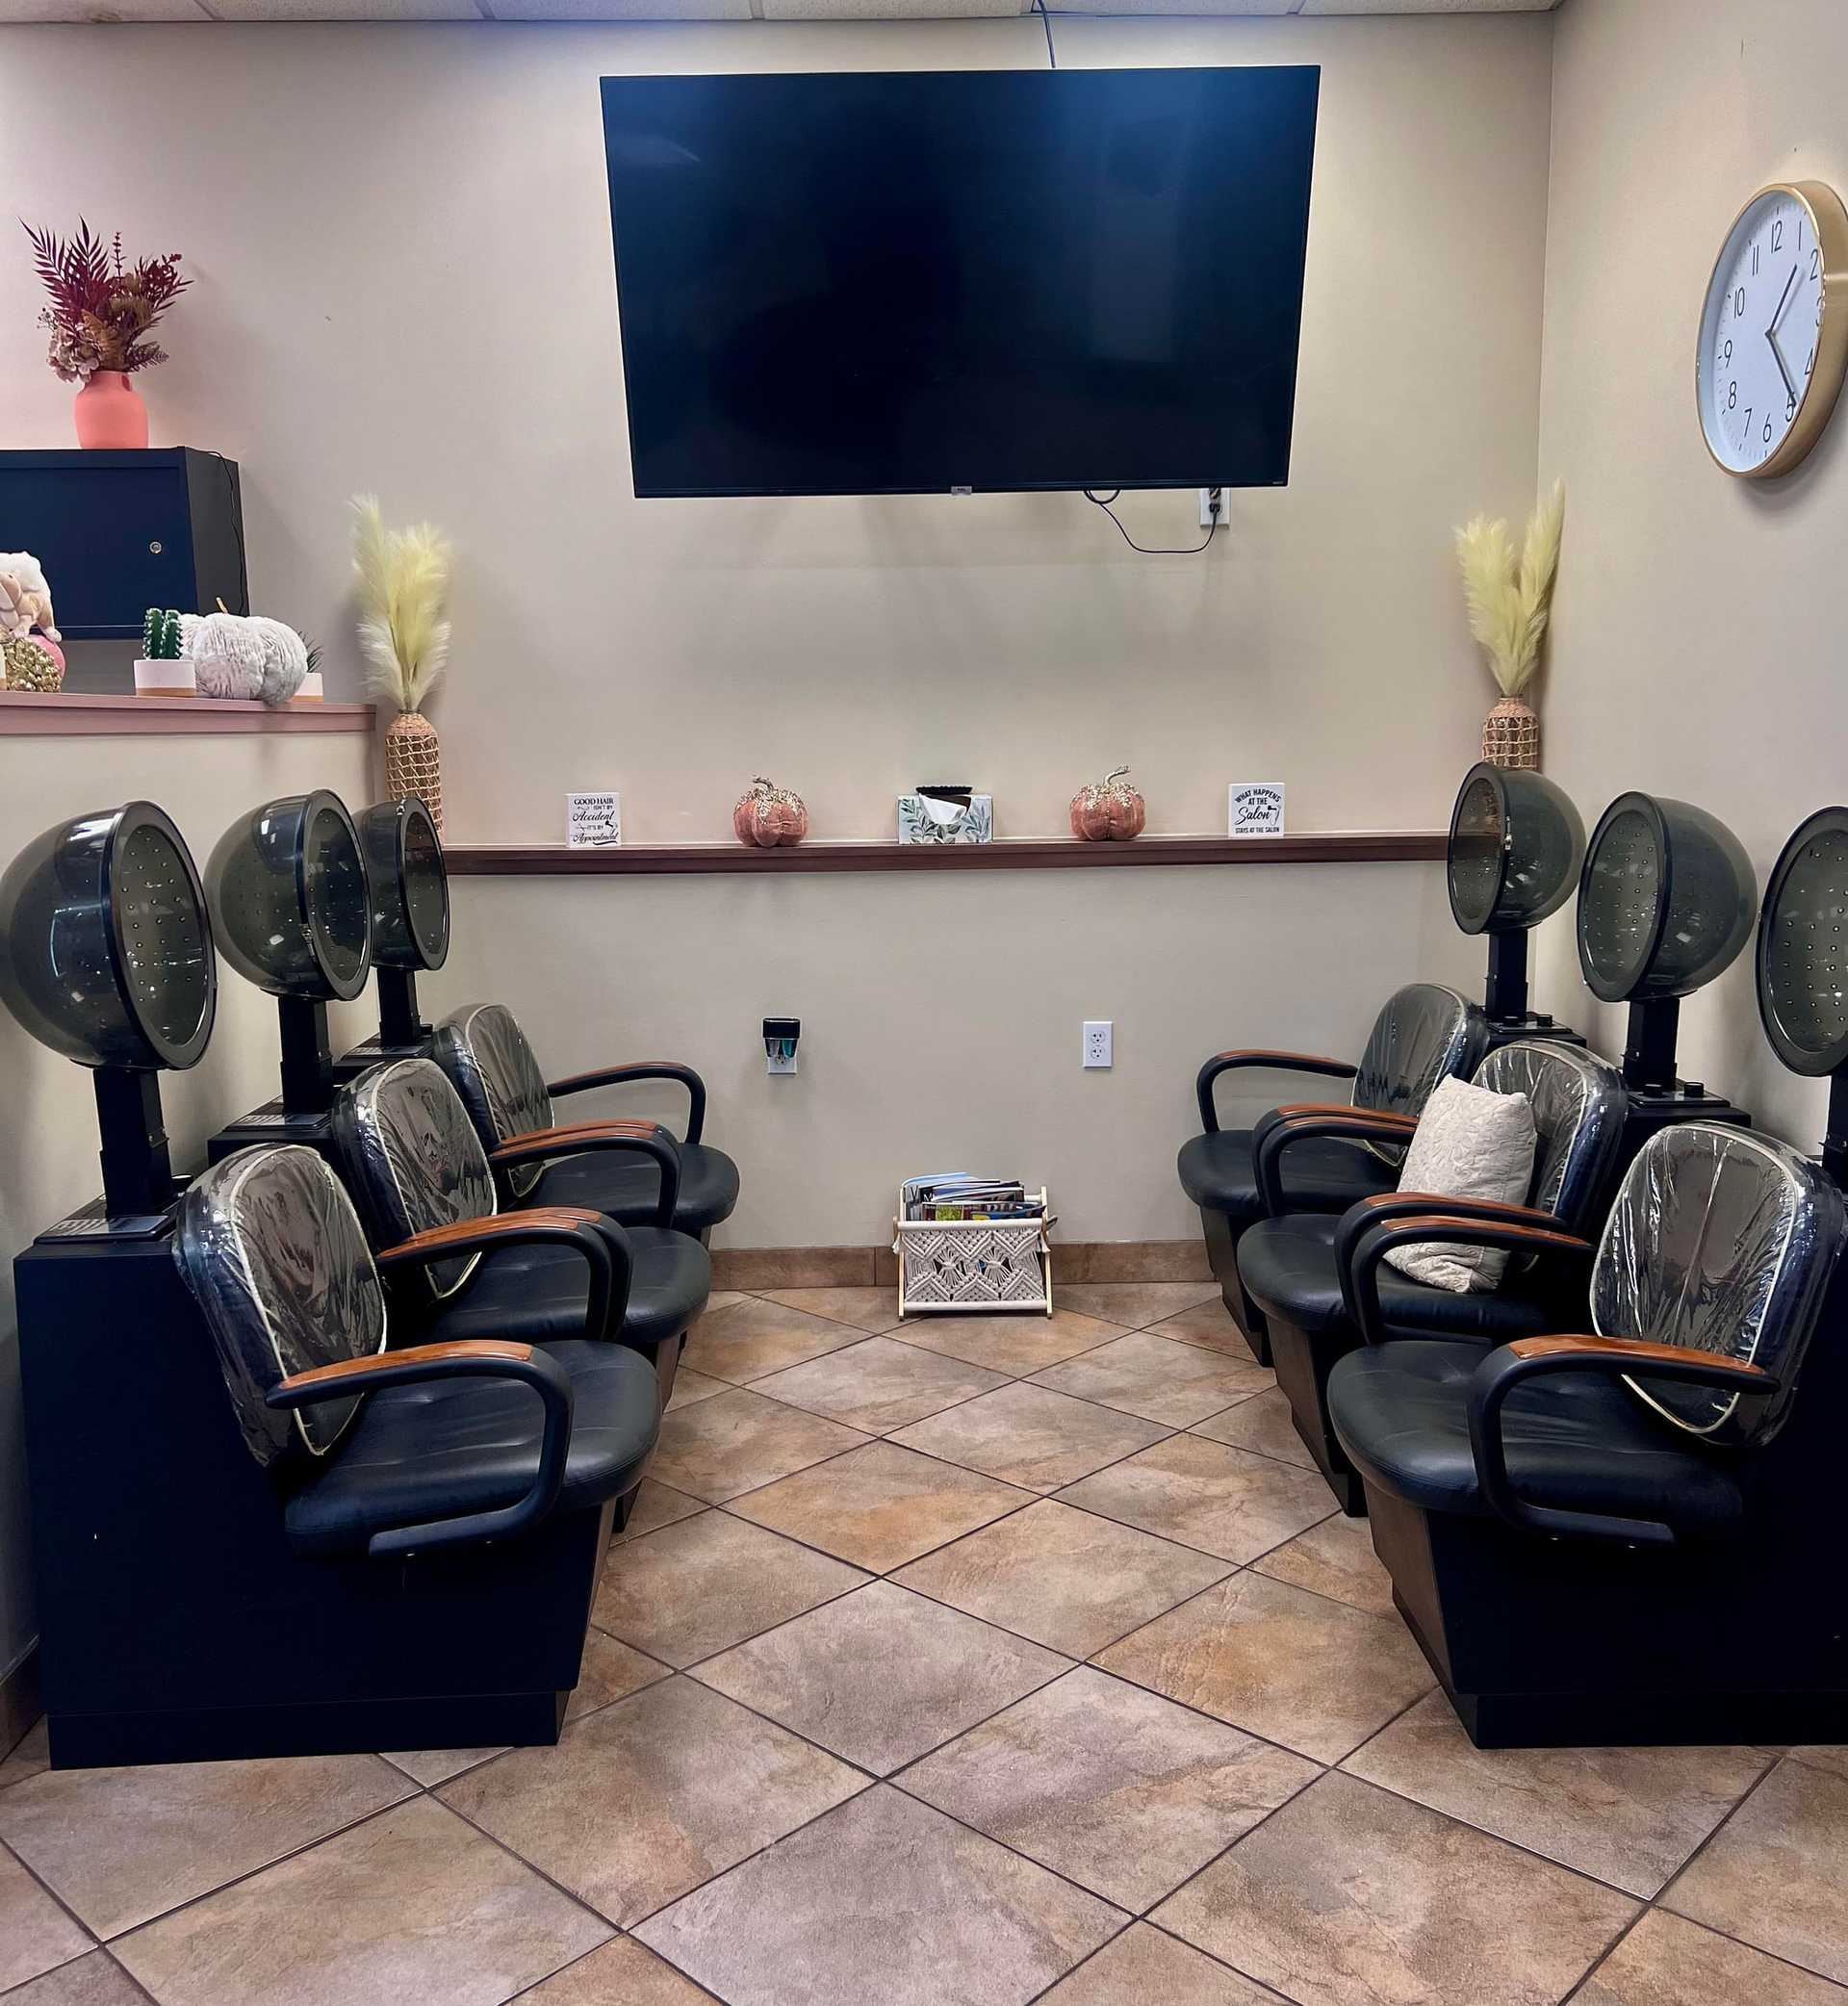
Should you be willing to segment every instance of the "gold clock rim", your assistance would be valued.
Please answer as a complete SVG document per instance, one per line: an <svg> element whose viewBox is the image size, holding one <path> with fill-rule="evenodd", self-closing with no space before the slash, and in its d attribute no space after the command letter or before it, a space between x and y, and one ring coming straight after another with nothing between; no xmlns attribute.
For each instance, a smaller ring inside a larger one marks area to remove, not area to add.
<svg viewBox="0 0 1848 2006"><path fill-rule="evenodd" d="M1758 189L1740 207L1729 224L1713 261L1702 298L1703 332L1698 335L1694 368L1696 417L1702 442L1714 465L1732 478L1759 481L1775 478L1793 470L1815 448L1834 414L1848 374L1848 207L1832 185L1818 181L1773 182ZM1823 296L1825 310L1813 377L1789 433L1765 462L1754 468L1732 468L1713 449L1701 400L1701 365L1705 345L1704 324L1707 306L1735 231L1752 209L1773 193L1794 198L1805 208L1823 254ZM1839 312L1829 312L1832 285L1840 290Z"/></svg>

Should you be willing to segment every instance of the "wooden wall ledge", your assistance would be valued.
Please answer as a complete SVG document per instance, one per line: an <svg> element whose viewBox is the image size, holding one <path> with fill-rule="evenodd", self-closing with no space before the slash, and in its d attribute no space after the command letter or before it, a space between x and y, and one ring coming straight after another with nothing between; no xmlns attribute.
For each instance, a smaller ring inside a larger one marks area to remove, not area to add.
<svg viewBox="0 0 1848 2006"><path fill-rule="evenodd" d="M253 702L201 698L139 697L127 694L48 693L0 690L0 736L180 735L372 733L375 713L372 705L335 702L271 707Z"/></svg>
<svg viewBox="0 0 1848 2006"><path fill-rule="evenodd" d="M1448 839L1443 832L1337 832L1236 840L1218 836L1145 836L1133 841L1090 843L1071 839L998 841L985 845L915 845L864 841L807 842L792 848L757 849L732 844L572 849L564 847L446 847L449 871L456 877L610 875L783 874L1341 862L1426 862L1445 859Z"/></svg>

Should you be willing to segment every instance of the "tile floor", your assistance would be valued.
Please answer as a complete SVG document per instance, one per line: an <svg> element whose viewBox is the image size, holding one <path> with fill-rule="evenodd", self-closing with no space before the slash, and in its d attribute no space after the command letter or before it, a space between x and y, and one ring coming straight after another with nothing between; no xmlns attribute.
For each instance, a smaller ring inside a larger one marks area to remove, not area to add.
<svg viewBox="0 0 1848 2006"><path fill-rule="evenodd" d="M38 1730L0 1765L0 1999L7 2006L1848 2006L1848 1749L1581 1750L1486 1755L1471 1749L1397 1615L1363 1526L1340 1517L1295 1439L1282 1400L1205 1285L1092 1283L1068 1290L1053 1319L968 1318L900 1324L887 1291L805 1288L720 1299L691 1339L652 1476L603 1569L582 1680L556 1749L417 1751L317 1760L50 1774Z"/></svg>

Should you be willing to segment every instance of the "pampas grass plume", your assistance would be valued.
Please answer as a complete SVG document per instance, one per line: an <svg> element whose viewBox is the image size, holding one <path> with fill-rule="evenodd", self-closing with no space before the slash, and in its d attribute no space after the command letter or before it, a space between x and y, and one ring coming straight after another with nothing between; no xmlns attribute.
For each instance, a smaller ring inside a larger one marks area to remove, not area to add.
<svg viewBox="0 0 1848 2006"><path fill-rule="evenodd" d="M1498 684L1505 696L1519 696L1534 679L1548 625L1562 544L1565 500L1564 482L1560 480L1537 506L1529 522L1522 550L1517 553L1506 523L1477 516L1454 534L1473 635L1484 650Z"/></svg>
<svg viewBox="0 0 1848 2006"><path fill-rule="evenodd" d="M387 530L375 497L363 495L352 498L354 567L361 617L357 628L370 690L406 711L419 711L447 666L451 633L446 606L452 567L452 546L433 526L424 522L397 531Z"/></svg>

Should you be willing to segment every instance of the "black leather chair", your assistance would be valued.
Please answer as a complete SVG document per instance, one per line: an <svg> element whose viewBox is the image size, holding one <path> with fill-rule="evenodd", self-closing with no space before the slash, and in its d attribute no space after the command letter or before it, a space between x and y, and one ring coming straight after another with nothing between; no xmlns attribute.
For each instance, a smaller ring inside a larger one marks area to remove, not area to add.
<svg viewBox="0 0 1848 2006"><path fill-rule="evenodd" d="M1256 1181L1252 1130L1220 1130L1215 1101L1216 1083L1225 1074L1247 1070L1285 1070L1352 1082L1353 1110L1415 1117L1440 1079L1472 1071L1487 1047L1487 1025L1481 1012L1450 990L1418 983L1399 990L1379 1012L1359 1064L1270 1048L1225 1051L1205 1062L1195 1081L1202 1133L1182 1145L1177 1162L1180 1183L1199 1210L1214 1274L1220 1284L1223 1301L1261 1364L1272 1362L1262 1313L1241 1285L1237 1250L1244 1232L1265 1215ZM1291 1153L1286 1193L1288 1210L1341 1212L1360 1198L1393 1188L1397 1180L1398 1137L1377 1142L1320 1138Z"/></svg>
<svg viewBox="0 0 1848 2006"><path fill-rule="evenodd" d="M526 1204L500 1209L492 1164L449 1079L429 1060L408 1059L374 1067L339 1091L333 1113L333 1129L346 1178L394 1295L421 1336L436 1343L494 1335L546 1346L580 1339L588 1313L607 1334L644 1353L655 1367L662 1406L671 1393L683 1333L704 1310L710 1286L710 1258L696 1239L661 1224L621 1226L591 1207ZM659 1166L658 1218L672 1207L676 1171L673 1139L655 1131L608 1137L603 1146L646 1154Z"/></svg>
<svg viewBox="0 0 1848 2006"><path fill-rule="evenodd" d="M430 1053L454 1085L510 1196L525 1202L587 1206L628 1225L654 1222L661 1194L661 1170L649 1163L605 1152L603 1142L626 1124L608 1121L554 1127L553 1099L614 1085L655 1079L678 1080L689 1093L688 1119L678 1148L679 1186L670 1220L676 1229L704 1240L735 1207L739 1190L738 1169L729 1156L702 1142L707 1094L698 1072L674 1061L641 1061L587 1071L548 1083L518 1022L504 1006L490 1003L456 1011L436 1027ZM504 1153L518 1145L526 1152L516 1159Z"/></svg>
<svg viewBox="0 0 1848 2006"><path fill-rule="evenodd" d="M1657 1133L1630 1167L1604 1232L1589 1290L1592 1334L1527 1337L1494 1350L1436 1339L1370 1343L1334 1366L1328 1399L1338 1439L1365 1485L1374 1548L1394 1578L1395 1597L1477 1746L1708 1742L1838 1743L1848 1738L1848 1648L1839 1612L1839 1471L1848 1361L1841 1297L1827 1292L1845 1233L1842 1198L1819 1169L1784 1144L1731 1127L1695 1121Z"/></svg>
<svg viewBox="0 0 1848 2006"><path fill-rule="evenodd" d="M1612 1183L1628 1101L1618 1069L1579 1048L1537 1040L1515 1042L1491 1052L1475 1070L1474 1083L1494 1092L1527 1093L1532 1105L1538 1144L1527 1204L1505 1207L1399 1191L1361 1199L1345 1214L1285 1212L1289 1157L1341 1136L1368 1137L1378 1120L1327 1110L1274 1117L1260 1127L1255 1163L1262 1202L1278 1215L1261 1219L1242 1238L1239 1260L1244 1285L1268 1324L1278 1383L1290 1400L1296 1430L1349 1514L1363 1509L1362 1491L1332 1431L1327 1407L1328 1372L1367 1335L1443 1332L1485 1346L1578 1321L1593 1246L1578 1234L1600 1214ZM1500 1288L1483 1293L1455 1294L1380 1266L1390 1247L1433 1242L1508 1247L1516 1263ZM1438 1230L1433 1213L1469 1219L1468 1231ZM1366 1262L1355 1262L1356 1249L1371 1235ZM1417 1124L1405 1119L1399 1133L1408 1142Z"/></svg>

